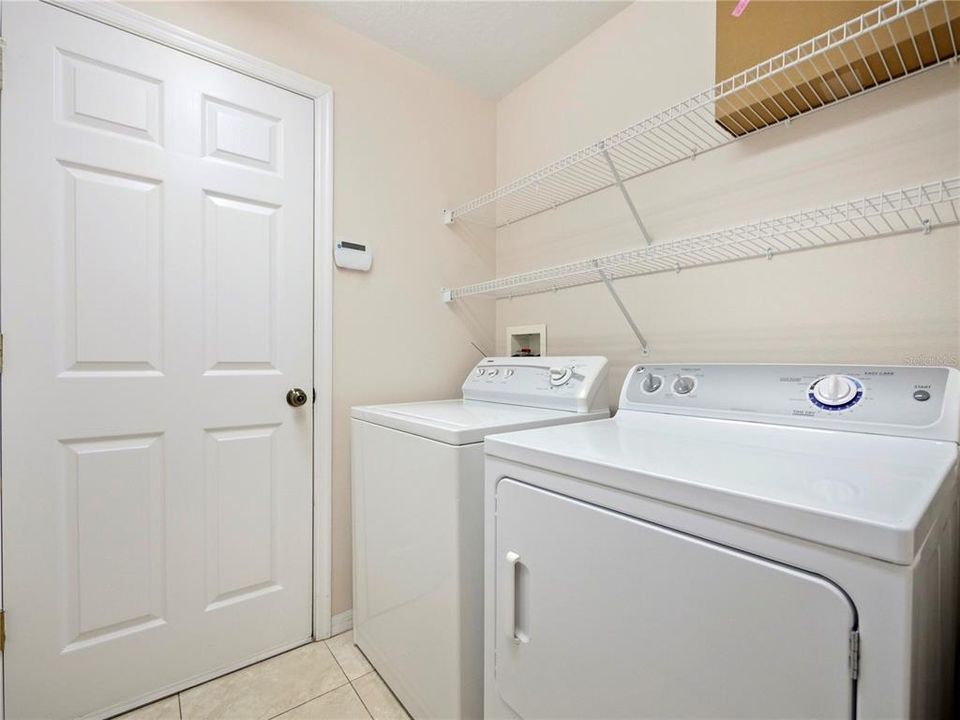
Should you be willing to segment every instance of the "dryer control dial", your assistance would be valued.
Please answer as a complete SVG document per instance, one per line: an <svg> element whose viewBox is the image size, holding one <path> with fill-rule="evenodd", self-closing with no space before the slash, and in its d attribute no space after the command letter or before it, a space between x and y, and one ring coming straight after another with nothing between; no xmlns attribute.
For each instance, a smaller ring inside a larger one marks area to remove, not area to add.
<svg viewBox="0 0 960 720"><path fill-rule="evenodd" d="M657 375L649 374L644 377L641 386L642 390L647 393L656 393L661 387L663 382L663 378Z"/></svg>
<svg viewBox="0 0 960 720"><path fill-rule="evenodd" d="M573 373L571 368L567 367L551 367L549 370L550 382L551 386L557 387L566 384L571 378Z"/></svg>
<svg viewBox="0 0 960 720"><path fill-rule="evenodd" d="M860 400L863 391L862 386L856 379L849 376L833 374L821 377L810 386L809 393L810 400L820 408L830 410L842 410L850 407Z"/></svg>
<svg viewBox="0 0 960 720"><path fill-rule="evenodd" d="M680 375L675 380L673 384L673 392L678 395L686 395L692 392L696 385L696 382L694 378L689 376Z"/></svg>

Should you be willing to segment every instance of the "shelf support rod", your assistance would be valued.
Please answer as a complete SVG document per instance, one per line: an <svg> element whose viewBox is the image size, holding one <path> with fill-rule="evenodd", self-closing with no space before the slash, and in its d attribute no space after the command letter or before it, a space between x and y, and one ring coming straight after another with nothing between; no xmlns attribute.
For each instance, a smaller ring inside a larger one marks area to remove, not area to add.
<svg viewBox="0 0 960 720"><path fill-rule="evenodd" d="M613 177L623 196L638 226L643 237L648 245L652 243L652 239L643 223L630 195L623 182L622 178L613 161L608 151L604 149L603 154L610 169Z"/></svg>
<svg viewBox="0 0 960 720"><path fill-rule="evenodd" d="M599 275L617 306L640 343L642 354L647 355L649 351L646 339L641 332L639 328L614 287L610 278L604 270L599 267L599 261L593 261Z"/></svg>

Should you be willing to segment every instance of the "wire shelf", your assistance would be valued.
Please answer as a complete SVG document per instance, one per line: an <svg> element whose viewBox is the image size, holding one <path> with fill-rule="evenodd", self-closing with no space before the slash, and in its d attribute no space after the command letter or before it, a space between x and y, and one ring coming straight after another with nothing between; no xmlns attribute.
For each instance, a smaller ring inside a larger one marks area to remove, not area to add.
<svg viewBox="0 0 960 720"><path fill-rule="evenodd" d="M960 176L874 195L851 201L678 240L632 249L453 289L443 289L443 298L446 302L476 295L491 295L499 298L520 296L612 280L779 254L895 235L915 231L929 232L936 228L960 225Z"/></svg>
<svg viewBox="0 0 960 720"><path fill-rule="evenodd" d="M742 137L944 64L956 60L960 43L960 3L946 0L893 0L714 86L709 89L542 168L444 213L445 223L467 218L502 227L656 170L728 144Z"/></svg>

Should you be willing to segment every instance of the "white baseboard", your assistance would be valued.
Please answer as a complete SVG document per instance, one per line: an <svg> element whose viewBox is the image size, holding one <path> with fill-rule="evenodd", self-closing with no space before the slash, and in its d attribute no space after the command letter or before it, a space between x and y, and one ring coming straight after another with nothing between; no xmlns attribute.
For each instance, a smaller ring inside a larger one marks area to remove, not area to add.
<svg viewBox="0 0 960 720"><path fill-rule="evenodd" d="M352 629L353 625L353 611L351 609L334 615L331 619L331 635L334 636Z"/></svg>

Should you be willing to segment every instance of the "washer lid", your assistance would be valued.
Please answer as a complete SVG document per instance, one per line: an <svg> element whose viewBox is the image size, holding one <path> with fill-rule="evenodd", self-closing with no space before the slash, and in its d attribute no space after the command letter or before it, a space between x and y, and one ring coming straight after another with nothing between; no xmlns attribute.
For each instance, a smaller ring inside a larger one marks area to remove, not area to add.
<svg viewBox="0 0 960 720"><path fill-rule="evenodd" d="M948 442L788 427L754 423L643 413L623 413L613 420L487 437L486 454L569 475L648 497L898 564L911 564L938 513L939 503L950 495L958 453L958 445Z"/></svg>
<svg viewBox="0 0 960 720"><path fill-rule="evenodd" d="M464 400L439 401L353 407L350 414L353 418L390 428L407 432L453 445L462 445L481 442L489 434L495 432L506 432L550 425L608 418L609 411L579 412L545 409L491 402Z"/></svg>

